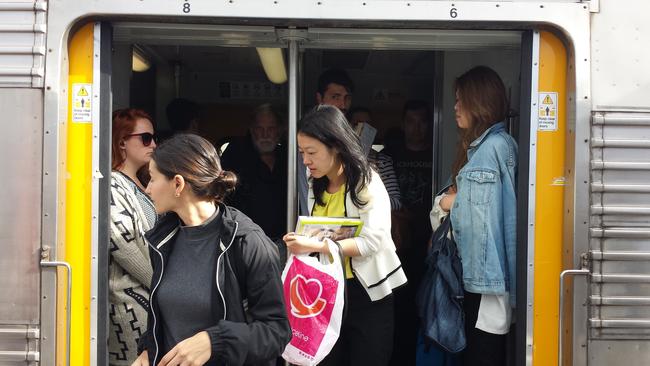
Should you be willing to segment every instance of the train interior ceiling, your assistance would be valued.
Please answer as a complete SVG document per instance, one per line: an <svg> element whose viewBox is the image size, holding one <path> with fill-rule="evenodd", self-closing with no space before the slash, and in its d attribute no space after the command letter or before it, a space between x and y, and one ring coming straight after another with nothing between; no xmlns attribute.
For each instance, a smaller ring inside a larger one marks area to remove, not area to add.
<svg viewBox="0 0 650 366"><path fill-rule="evenodd" d="M377 130L376 144L381 146L386 133L400 127L404 102L412 99L425 100L432 107L432 119L438 127L436 176L447 178L454 155L456 135L453 86L454 79L475 65L488 65L500 74L506 86L514 116L519 106L522 33L509 31L441 31L309 29L303 32L299 62L302 77L298 82L298 102L303 112L315 105L318 75L323 71L333 67L345 69L355 84L351 107L366 107L372 112L372 124ZM113 23L112 86L113 109L128 107L142 108L153 116L158 131L169 130L165 111L167 104L176 97L186 98L198 104L200 113L198 128L200 134L219 146L232 137L245 135L252 110L262 103L272 103L286 118L288 106L288 83L276 84L269 81L255 47L282 47L286 69L289 62L287 45L280 40L281 32L268 27L213 26L128 23Z"/></svg>

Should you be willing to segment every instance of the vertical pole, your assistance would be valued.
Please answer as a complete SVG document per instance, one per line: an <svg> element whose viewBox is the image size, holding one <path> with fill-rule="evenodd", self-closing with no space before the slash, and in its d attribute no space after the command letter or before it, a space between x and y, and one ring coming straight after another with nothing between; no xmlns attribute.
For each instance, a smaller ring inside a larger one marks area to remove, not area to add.
<svg viewBox="0 0 650 366"><path fill-rule="evenodd" d="M558 279L564 266L565 253L572 253L570 241L565 241L564 230L566 210L564 205L566 178L568 174L566 164L568 127L566 106L569 99L567 92L567 52L561 39L549 32L541 31L539 38L539 65L537 99L533 98L533 117L535 121L537 149L535 160L536 177L535 183L534 261L533 316L533 365L552 365L559 359L558 336L559 301L560 297ZM561 330L565 336L564 340L571 340L571 326ZM565 360L572 360L572 347L565 347ZM572 298L568 295L565 307L572 307ZM570 319L571 313L566 312L566 319ZM570 320L563 325L571 325Z"/></svg>
<svg viewBox="0 0 650 366"><path fill-rule="evenodd" d="M432 163L432 184L434 196L441 188L445 182L440 179L448 179L445 177L441 177L441 170L442 162L440 151L442 148L442 117L444 74L444 54L440 51L434 51L434 66L433 97L432 109L433 113L432 120ZM434 197L430 197L433 203Z"/></svg>
<svg viewBox="0 0 650 366"><path fill-rule="evenodd" d="M100 95L101 97L100 85L101 71L100 66L101 54L102 26L100 22L94 23L93 38L93 92L91 96L92 100L92 118L91 167L91 225L90 248L91 255L90 262L90 320L89 329L90 335L89 346L89 365L97 365L98 356L98 344L105 344L97 339L105 339L98 335L99 316L103 314L98 313L99 305L99 282L100 272L98 271L99 245L98 237L99 225L99 191L100 179L104 178L101 173L99 166L100 140Z"/></svg>
<svg viewBox="0 0 650 366"><path fill-rule="evenodd" d="M94 41L94 23L88 23L79 29L72 37L69 43L68 107L65 198L65 248L65 261L69 263L75 275L72 279L72 285L75 290L71 297L70 365L90 365L90 338L91 260L91 243L92 139L93 125L92 110L96 108L93 91ZM59 357L57 365L62 365L63 361ZM60 355L64 351L59 349Z"/></svg>
<svg viewBox="0 0 650 366"><path fill-rule="evenodd" d="M292 39L288 41L289 49L289 73L288 77L289 89L288 132L288 159L287 182L287 231L293 231L296 222L297 206L297 147L297 141L296 136L297 132L298 112L298 59L299 55L298 44L296 40Z"/></svg>
<svg viewBox="0 0 650 366"><path fill-rule="evenodd" d="M96 366L108 366L108 342L104 341L109 335L109 312L108 308L109 298L109 277L101 274L108 273L110 236L110 193L111 155L112 119L113 103L112 99L113 67L111 53L113 46L112 36L113 32L111 25L106 22L101 22L101 38L99 44L100 51L97 63L100 69L95 69L94 81L97 85L98 90L96 107L98 115L94 123L98 125L97 136L97 168L99 177L97 186L92 189L97 189L97 233L92 235L97 244L96 272L98 273L97 286L97 315L96 319L97 329ZM92 137L95 139L95 132Z"/></svg>
<svg viewBox="0 0 650 366"><path fill-rule="evenodd" d="M510 134L516 138L520 147L518 156L518 160L517 209L518 220L517 225L516 299L515 352L514 365L531 365L533 354L533 299L534 277L534 254L535 186L531 184L536 180L535 159L536 161L537 124L535 103L537 102L539 53L539 32L530 30L522 34L520 72L520 80L519 121L515 129L510 130Z"/></svg>

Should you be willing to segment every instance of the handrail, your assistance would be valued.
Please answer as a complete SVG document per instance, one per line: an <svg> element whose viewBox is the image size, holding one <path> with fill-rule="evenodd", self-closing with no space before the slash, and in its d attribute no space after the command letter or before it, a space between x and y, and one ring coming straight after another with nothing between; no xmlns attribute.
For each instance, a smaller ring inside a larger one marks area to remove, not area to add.
<svg viewBox="0 0 650 366"><path fill-rule="evenodd" d="M41 267L52 267L56 268L61 267L65 267L67 270L67 297L66 301L67 307L66 314L67 312L66 323L66 366L70 366L70 342L71 320L71 297L72 275L72 269L69 263L62 261L41 261L40 263Z"/></svg>
<svg viewBox="0 0 650 366"><path fill-rule="evenodd" d="M564 281L565 277L569 275L573 276L578 275L590 275L590 270L582 268L584 269L576 269L566 270L560 273L560 287L559 310L559 319L558 350L558 366L563 366L563 339L564 317L564 312L563 308L564 302Z"/></svg>

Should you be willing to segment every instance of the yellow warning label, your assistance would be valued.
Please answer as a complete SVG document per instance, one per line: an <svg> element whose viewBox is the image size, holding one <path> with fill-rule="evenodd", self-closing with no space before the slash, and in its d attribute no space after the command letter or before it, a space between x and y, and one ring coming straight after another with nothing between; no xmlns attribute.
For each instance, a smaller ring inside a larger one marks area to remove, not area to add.
<svg viewBox="0 0 650 366"><path fill-rule="evenodd" d="M539 92L538 107L538 131L556 131L558 128L558 92Z"/></svg>
<svg viewBox="0 0 650 366"><path fill-rule="evenodd" d="M91 123L92 119L92 109L90 96L92 93L92 84L88 83L73 83L72 87L73 91L72 106L72 122L81 123Z"/></svg>
<svg viewBox="0 0 650 366"><path fill-rule="evenodd" d="M554 102L551 96L547 94L545 98L543 100L543 104L554 104Z"/></svg>

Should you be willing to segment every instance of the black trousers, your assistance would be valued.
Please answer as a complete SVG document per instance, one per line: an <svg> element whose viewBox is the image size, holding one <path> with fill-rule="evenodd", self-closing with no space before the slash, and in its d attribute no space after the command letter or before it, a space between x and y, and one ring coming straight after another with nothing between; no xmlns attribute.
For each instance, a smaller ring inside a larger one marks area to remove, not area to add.
<svg viewBox="0 0 650 366"><path fill-rule="evenodd" d="M506 366L506 335L500 335L488 333L475 327L481 300L481 294L465 292L463 305L465 313L465 328L467 341L467 345L462 356L462 366Z"/></svg>
<svg viewBox="0 0 650 366"><path fill-rule="evenodd" d="M346 280L347 292L347 313L341 328L341 333L337 342L328 356L319 365L332 366L343 366L347 365L362 366L384 366L388 364L392 353L394 325L394 300L392 294L381 300L372 302L362 285L355 278Z"/></svg>
<svg viewBox="0 0 650 366"><path fill-rule="evenodd" d="M418 286L424 271L424 261L425 255L414 250L410 252L399 254L402 266L408 279L408 283L394 290L395 314L395 326L393 346L393 352L390 363L391 366L406 366L415 365L415 351L417 343L417 338L419 326L419 319L415 300Z"/></svg>

